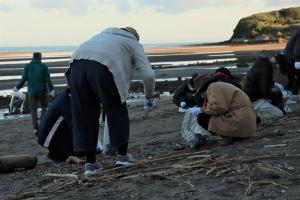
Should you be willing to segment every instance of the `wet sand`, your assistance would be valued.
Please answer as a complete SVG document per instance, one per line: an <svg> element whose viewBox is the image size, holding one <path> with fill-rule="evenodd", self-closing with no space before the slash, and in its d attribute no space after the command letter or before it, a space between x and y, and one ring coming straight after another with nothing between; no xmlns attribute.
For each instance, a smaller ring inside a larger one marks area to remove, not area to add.
<svg viewBox="0 0 300 200"><path fill-rule="evenodd" d="M180 127L184 114L177 112L177 107L172 104L172 98L163 98L157 102L157 107L149 115L147 119L143 119L143 102L129 103L130 133L129 152L137 159L137 164L131 167L113 169L115 156L98 155L96 160L103 165L105 170L102 174L89 178L82 176L82 165L50 161L46 156L47 150L37 144L30 125L31 121L29 116L23 118L0 121L1 132L0 137L0 149L1 155L14 154L30 154L38 156L39 163L33 170L21 171L5 174L0 174L0 199L55 199L190 199L202 199L206 200L217 199L223 200L242 199L298 199L300 188L300 144L299 113L289 114L278 120L266 121L258 127L257 136L233 144L229 146L219 146L223 139L219 138L214 142L206 145L198 150L190 149L180 135ZM65 177L53 177L49 173L61 175L72 174L79 175L77 179Z"/></svg>
<svg viewBox="0 0 300 200"><path fill-rule="evenodd" d="M145 52L148 54L155 54L153 55L162 54L190 54L188 53L195 54L213 53L218 52L233 52L252 51L275 50L280 50L284 49L285 45L285 43L267 43L265 44L242 44L226 45L228 44L222 45L224 44L218 45L200 45L178 46L163 47L155 48L145 48ZM29 58L32 56L32 52L0 52L0 58ZM47 55L56 54L71 55L71 52L65 51L51 52L53 51L40 51L44 54Z"/></svg>
<svg viewBox="0 0 300 200"><path fill-rule="evenodd" d="M39 162L33 170L21 171L5 174L0 174L0 199L141 199L218 199L222 200L243 199L298 199L300 192L300 153L299 104L297 113L289 114L278 120L265 121L258 127L257 136L225 147L220 146L221 138L210 144L204 146L198 150L190 149L180 135L181 123L184 115L177 112L177 108L172 102L172 97L164 97L157 102L157 108L150 113L147 119L143 119L143 101L129 103L130 133L129 151L136 159L138 164L131 167L112 169L116 157L112 156L97 155L97 161L102 163L106 171L94 177L88 178L82 176L82 165L51 161L46 156L47 150L38 145L31 129L31 121L29 115L22 118L4 120L0 120L0 155L30 154L37 155ZM60 175L75 173L78 179L49 176L49 172Z"/></svg>

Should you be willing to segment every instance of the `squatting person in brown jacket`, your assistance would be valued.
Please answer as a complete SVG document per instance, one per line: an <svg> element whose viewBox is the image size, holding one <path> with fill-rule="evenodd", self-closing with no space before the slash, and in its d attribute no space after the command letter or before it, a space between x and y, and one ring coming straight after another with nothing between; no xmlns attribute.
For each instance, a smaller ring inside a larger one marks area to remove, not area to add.
<svg viewBox="0 0 300 200"><path fill-rule="evenodd" d="M207 100L206 104L202 107L189 109L188 112L192 113L197 116L198 124L213 134L216 134L226 139L222 145L227 145L232 143L236 140L253 136L256 134L256 116L250 100L248 96L242 90L235 86L231 84L217 81L208 77L203 77L203 81L198 83L200 84L197 87L199 92L196 94Z"/></svg>

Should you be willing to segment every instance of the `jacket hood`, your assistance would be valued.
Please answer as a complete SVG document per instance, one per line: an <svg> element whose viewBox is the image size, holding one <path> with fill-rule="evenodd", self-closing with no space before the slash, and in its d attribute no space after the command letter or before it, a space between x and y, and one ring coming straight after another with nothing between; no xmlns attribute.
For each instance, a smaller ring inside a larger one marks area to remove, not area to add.
<svg viewBox="0 0 300 200"><path fill-rule="evenodd" d="M37 59L33 59L32 58L31 63L36 64L41 63L41 60Z"/></svg>
<svg viewBox="0 0 300 200"><path fill-rule="evenodd" d="M122 28L110 27L112 28L108 28L102 31L102 33L104 33L118 35L125 37L126 37L137 40L137 39L133 34L128 31L121 29Z"/></svg>

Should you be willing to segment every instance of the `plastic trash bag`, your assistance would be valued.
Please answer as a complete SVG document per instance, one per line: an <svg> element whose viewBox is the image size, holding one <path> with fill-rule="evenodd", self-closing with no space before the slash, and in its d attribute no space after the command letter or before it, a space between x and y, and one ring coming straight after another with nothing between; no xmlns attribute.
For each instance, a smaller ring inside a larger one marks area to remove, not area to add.
<svg viewBox="0 0 300 200"><path fill-rule="evenodd" d="M110 141L109 130L106 118L105 117L104 128L103 135L102 139L101 137L98 138L97 149L98 151L102 151L103 154L107 155L111 155L115 154L116 150L115 148L110 145Z"/></svg>
<svg viewBox="0 0 300 200"><path fill-rule="evenodd" d="M268 100L264 99L259 99L255 102L253 102L254 109L258 117L262 118L263 119L274 119L282 117L284 114L279 108L271 104Z"/></svg>
<svg viewBox="0 0 300 200"><path fill-rule="evenodd" d="M184 140L188 143L191 148L200 148L203 144L203 139L208 140L210 140L212 137L211 133L206 130L199 125L197 119L197 117L192 114L188 112L186 112L186 113L183 120L181 128L181 134Z"/></svg>
<svg viewBox="0 0 300 200"><path fill-rule="evenodd" d="M26 95L24 93L20 92L13 92L9 105L9 114L23 114L24 108L24 104L26 99Z"/></svg>

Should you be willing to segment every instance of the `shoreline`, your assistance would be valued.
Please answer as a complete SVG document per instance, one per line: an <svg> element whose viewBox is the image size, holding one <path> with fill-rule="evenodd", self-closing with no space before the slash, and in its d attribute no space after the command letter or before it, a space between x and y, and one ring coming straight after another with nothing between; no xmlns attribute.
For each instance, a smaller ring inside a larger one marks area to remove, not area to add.
<svg viewBox="0 0 300 200"><path fill-rule="evenodd" d="M167 54L165 55L172 54L205 54L209 53L232 52L258 51L275 50L280 50L284 49L286 43L274 43L252 44L228 44L224 43L220 44L215 43L213 44L195 44L174 46L152 47L144 47L145 51L148 56L154 55ZM16 58L31 58L33 51L26 51L22 52L0 52L0 60L5 58L9 59ZM41 53L43 53L45 58L54 54L62 55L66 56L70 56L73 51L66 51L60 50L54 51L46 50L42 50Z"/></svg>

